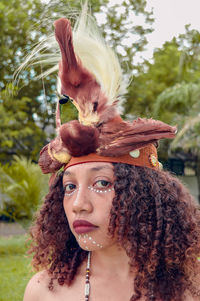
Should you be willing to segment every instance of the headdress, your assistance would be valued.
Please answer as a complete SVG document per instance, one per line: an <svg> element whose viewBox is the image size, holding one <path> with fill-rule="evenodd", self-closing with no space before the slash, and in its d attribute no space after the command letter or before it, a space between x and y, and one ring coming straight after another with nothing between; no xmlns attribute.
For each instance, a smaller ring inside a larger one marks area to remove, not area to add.
<svg viewBox="0 0 200 301"><path fill-rule="evenodd" d="M97 33L93 26L90 26L90 22L83 11L79 21L76 25L72 36L71 26L69 19L61 18L55 22L55 36L60 49L61 57L59 63L59 70L58 77L60 92L63 97L57 104L56 117L56 122L57 136L47 145L40 151L39 165L44 173L55 173L63 166L69 166L80 163L94 161L117 162L125 163L157 169L159 168L156 148L158 140L164 138L173 138L177 129L168 125L160 121L138 118L132 122L124 121L120 116L119 110L120 106L120 96L123 90L122 74L117 57ZM74 120L61 124L60 111L60 106L70 100L78 111L78 120Z"/></svg>

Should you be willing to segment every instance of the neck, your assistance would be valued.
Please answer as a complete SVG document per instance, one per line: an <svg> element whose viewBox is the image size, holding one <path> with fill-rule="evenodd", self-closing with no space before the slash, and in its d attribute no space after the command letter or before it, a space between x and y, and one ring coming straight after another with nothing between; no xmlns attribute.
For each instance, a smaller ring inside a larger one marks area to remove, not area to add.
<svg viewBox="0 0 200 301"><path fill-rule="evenodd" d="M129 263L129 258L126 253L125 250L120 247L114 246L112 246L111 248L98 250L100 251L92 251L91 254L91 273L101 277L103 275L109 277L112 275L112 277L119 277L125 279L131 275Z"/></svg>

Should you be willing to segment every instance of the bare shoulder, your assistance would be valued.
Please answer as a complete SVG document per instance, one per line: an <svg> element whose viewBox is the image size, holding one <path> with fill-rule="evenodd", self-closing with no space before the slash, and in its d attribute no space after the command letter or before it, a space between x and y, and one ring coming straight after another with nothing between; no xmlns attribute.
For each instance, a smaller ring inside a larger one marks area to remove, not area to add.
<svg viewBox="0 0 200 301"><path fill-rule="evenodd" d="M23 301L36 301L45 300L45 298L48 293L48 289L49 277L46 271L42 271L37 273L36 273L29 281L25 290L24 297Z"/></svg>

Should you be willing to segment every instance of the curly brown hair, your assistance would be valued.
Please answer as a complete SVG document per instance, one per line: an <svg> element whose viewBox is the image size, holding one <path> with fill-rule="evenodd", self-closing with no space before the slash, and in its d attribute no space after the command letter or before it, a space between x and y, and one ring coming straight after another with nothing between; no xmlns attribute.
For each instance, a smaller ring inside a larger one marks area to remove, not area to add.
<svg viewBox="0 0 200 301"><path fill-rule="evenodd" d="M155 171L148 168L116 163L114 167L115 181L115 195L110 214L110 222L108 231L111 236L117 233L118 241L124 248L130 259L130 266L136 268L137 272L134 281L134 293L130 301L139 300L144 294L147 301L161 300L166 301L182 301L186 291L190 291L192 296L200 296L195 280L199 274L199 264L197 259L200 255L200 213L194 200L180 181L167 172L161 171ZM76 275L78 268L87 256L87 251L80 248L75 238L70 230L63 206L64 190L62 182L63 173L60 173L51 188L40 211L37 215L35 225L31 228L32 246L29 252L34 253L33 265L38 271L41 267L47 270L51 278L48 289L53 289L53 282L56 278L60 285L66 284L70 285Z"/></svg>

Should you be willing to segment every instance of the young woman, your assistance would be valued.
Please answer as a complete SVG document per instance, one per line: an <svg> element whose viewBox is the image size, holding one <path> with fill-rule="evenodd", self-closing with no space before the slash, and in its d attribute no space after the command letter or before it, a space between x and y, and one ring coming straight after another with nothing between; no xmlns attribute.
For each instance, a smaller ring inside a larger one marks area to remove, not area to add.
<svg viewBox="0 0 200 301"><path fill-rule="evenodd" d="M87 20L84 8L83 12L75 27L72 38L70 23L67 19L61 19L55 22L55 35L61 51L61 59L59 63L59 91L64 97L58 102L56 115L57 137L41 150L39 163L43 172L53 174L50 181L50 190L31 230L32 241L33 265L39 271L30 281L25 292L24 301L64 301L68 300L113 301L137 300L154 301L185 301L200 300L199 274L200 238L200 214L195 202L180 182L168 173L161 170L157 157L157 141L162 138L172 138L175 134L176 129L158 121L138 118L131 123L123 121L118 112L119 95L121 94L121 70L116 56L107 46ZM78 111L79 119L62 124L60 120L60 107L69 100L74 104ZM55 62L55 58L49 60Z"/></svg>

